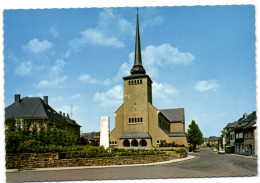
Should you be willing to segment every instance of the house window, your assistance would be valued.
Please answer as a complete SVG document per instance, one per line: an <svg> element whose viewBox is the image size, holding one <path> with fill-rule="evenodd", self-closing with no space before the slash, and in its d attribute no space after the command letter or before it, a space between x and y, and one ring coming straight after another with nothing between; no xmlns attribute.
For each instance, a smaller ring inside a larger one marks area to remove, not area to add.
<svg viewBox="0 0 260 183"><path fill-rule="evenodd" d="M157 140L157 144L160 144L160 140Z"/></svg>
<svg viewBox="0 0 260 183"><path fill-rule="evenodd" d="M141 122L143 122L143 118L141 116Z"/></svg>
<svg viewBox="0 0 260 183"><path fill-rule="evenodd" d="M131 123L131 118L129 118L129 123Z"/></svg>
<svg viewBox="0 0 260 183"><path fill-rule="evenodd" d="M117 141L114 141L114 144L117 145Z"/></svg>
<svg viewBox="0 0 260 183"><path fill-rule="evenodd" d="M142 78L140 81L141 85L142 83Z"/></svg>

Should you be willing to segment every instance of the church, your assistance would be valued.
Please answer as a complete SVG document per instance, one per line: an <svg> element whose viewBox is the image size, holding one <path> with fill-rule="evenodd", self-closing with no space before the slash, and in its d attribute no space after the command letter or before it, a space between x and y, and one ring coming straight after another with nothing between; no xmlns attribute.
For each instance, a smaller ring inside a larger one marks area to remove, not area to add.
<svg viewBox="0 0 260 183"><path fill-rule="evenodd" d="M160 143L173 143L180 146L188 146L185 133L185 121L184 108L160 109L155 108L152 104L152 81L142 65L141 49L140 40L139 29L138 12L137 15L136 30L135 51L134 64L130 72L132 74L123 78L124 84L123 103L115 113L115 127L110 134L110 145L117 148L132 147L132 148L143 147L154 148L159 147Z"/></svg>

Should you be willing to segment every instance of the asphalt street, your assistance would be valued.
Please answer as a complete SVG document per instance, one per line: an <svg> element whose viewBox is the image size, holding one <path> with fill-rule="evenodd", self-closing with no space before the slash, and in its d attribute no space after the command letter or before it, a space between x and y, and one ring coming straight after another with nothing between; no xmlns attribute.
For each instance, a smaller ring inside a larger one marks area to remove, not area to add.
<svg viewBox="0 0 260 183"><path fill-rule="evenodd" d="M7 182L15 182L38 181L53 181L86 180L100 180L123 179L142 179L165 178L184 178L207 177L230 177L253 176L257 176L257 160L248 158L241 157L225 154L218 154L215 152L213 152L209 149L201 149L203 150L197 153L193 153L192 155L198 157L191 160L181 162L149 166L103 168L83 169L67 170L45 171L34 172L30 171L23 171L12 173L7 173Z"/></svg>

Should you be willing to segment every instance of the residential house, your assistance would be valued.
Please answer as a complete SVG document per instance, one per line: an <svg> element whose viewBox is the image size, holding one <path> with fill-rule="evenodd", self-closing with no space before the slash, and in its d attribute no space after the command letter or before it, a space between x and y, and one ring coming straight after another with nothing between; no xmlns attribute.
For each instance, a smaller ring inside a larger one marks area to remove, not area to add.
<svg viewBox="0 0 260 183"><path fill-rule="evenodd" d="M41 127L47 128L47 125L53 126L55 123L57 129L66 131L79 137L80 135L80 125L76 123L76 121L70 118L68 114L66 115L60 111L59 113L54 110L48 103L48 96L44 96L44 100L39 97L28 97L20 98L20 94L16 94L14 98L14 103L5 108L5 128L7 129L11 122L15 122L15 125L24 128L25 125L29 125L31 129L33 124L37 127L39 131Z"/></svg>
<svg viewBox="0 0 260 183"><path fill-rule="evenodd" d="M100 132L91 132L87 133L81 133L80 136L85 138L87 141L89 145L94 146L99 146L100 142Z"/></svg>
<svg viewBox="0 0 260 183"><path fill-rule="evenodd" d="M222 142L221 147L228 153L234 153L244 155L253 156L257 156L257 134L256 111L253 111L250 115L244 114L241 118L234 122L230 123L228 123L226 127L222 130L221 140L220 141Z"/></svg>

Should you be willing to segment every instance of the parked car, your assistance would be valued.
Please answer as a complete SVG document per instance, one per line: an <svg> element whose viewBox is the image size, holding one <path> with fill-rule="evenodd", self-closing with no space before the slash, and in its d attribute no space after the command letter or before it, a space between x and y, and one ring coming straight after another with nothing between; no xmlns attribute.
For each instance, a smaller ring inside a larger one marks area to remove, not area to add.
<svg viewBox="0 0 260 183"><path fill-rule="evenodd" d="M200 149L195 149L194 152L200 152L202 150Z"/></svg>
<svg viewBox="0 0 260 183"><path fill-rule="evenodd" d="M225 151L224 150L220 150L219 149L218 154L225 154Z"/></svg>

